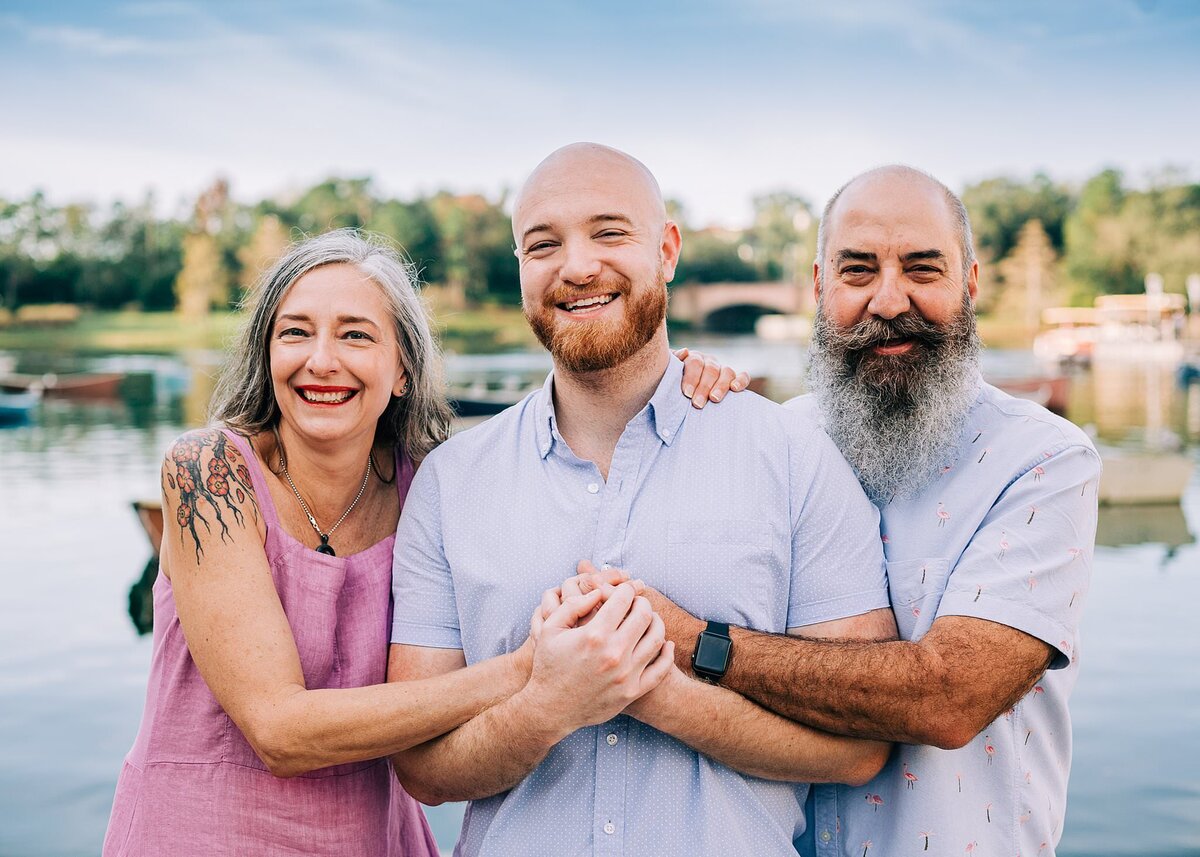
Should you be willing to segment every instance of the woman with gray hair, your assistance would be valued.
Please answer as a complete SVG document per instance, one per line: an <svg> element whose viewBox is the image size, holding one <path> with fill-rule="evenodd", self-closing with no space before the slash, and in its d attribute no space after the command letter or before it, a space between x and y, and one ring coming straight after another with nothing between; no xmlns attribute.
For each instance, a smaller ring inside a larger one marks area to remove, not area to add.
<svg viewBox="0 0 1200 857"><path fill-rule="evenodd" d="M215 393L211 414L219 426L187 432L166 453L161 472L164 511L174 520L162 541L160 573L154 587L154 646L143 721L119 779L103 853L108 857L164 853L221 854L436 855L438 851L419 807L399 786L387 757L447 732L522 687L530 674L532 647L528 642L517 651L430 680L386 684L395 526L417 463L448 435L451 413L445 401L436 346L408 265L388 246L342 229L298 243L282 256L251 295L244 330ZM698 396L728 390L733 373L720 375L693 355L687 380Z"/></svg>

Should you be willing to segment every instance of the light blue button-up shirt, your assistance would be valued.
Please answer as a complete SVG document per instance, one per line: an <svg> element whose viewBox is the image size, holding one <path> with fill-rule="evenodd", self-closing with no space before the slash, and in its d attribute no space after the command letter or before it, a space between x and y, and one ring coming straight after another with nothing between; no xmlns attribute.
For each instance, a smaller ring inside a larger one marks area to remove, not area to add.
<svg viewBox="0 0 1200 857"><path fill-rule="evenodd" d="M1076 682L1079 653L1078 624L1089 583L1094 545L1100 461L1089 439L1075 426L1040 407L980 383L980 391L957 446L947 451L941 474L915 498L893 501L882 508L882 527L891 598L901 637L918 641L939 616L975 617L1006 625L1044 641L1055 651L1054 662L1030 693L959 750L897 744L884 771L864 787L818 786L813 789L814 818L799 850L810 857L871 857L875 855L970 854L1052 857L1062 832L1071 749L1068 697ZM804 396L788 406L815 418L814 399Z"/></svg>
<svg viewBox="0 0 1200 857"><path fill-rule="evenodd" d="M529 618L542 592L572 575L580 558L625 568L699 617L774 632L862 613L888 604L876 512L834 446L813 423L753 394L732 395L722 405L697 412L680 392L682 364L673 357L652 399L628 424L614 450L607 482L593 463L576 457L556 429L551 380L513 408L441 445L423 463L408 494L395 545L393 643L463 650L468 664L516 649L526 638ZM578 730L557 745L528 777L510 791L469 805L457 855L780 855L794 853L791 840L804 829L803 805L809 787L746 777L623 714L598 726Z"/></svg>

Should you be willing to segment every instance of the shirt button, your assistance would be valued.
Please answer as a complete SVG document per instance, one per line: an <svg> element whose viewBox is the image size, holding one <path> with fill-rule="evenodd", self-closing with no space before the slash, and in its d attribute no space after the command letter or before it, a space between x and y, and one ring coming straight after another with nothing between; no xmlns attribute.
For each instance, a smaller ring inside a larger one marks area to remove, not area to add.
<svg viewBox="0 0 1200 857"><path fill-rule="evenodd" d="M829 842L831 839L831 833L827 830L821 832L820 837L823 842Z"/></svg>
<svg viewBox="0 0 1200 857"><path fill-rule="evenodd" d="M615 831L615 826L612 822L608 822L604 825L603 830L605 834L612 835Z"/></svg>
<svg viewBox="0 0 1200 857"><path fill-rule="evenodd" d="M587 486L588 493L593 494L597 494L599 491L599 485L596 483L589 483Z"/></svg>
<svg viewBox="0 0 1200 857"><path fill-rule="evenodd" d="M671 430L667 429L663 429L660 433L662 438L666 439L671 436Z"/></svg>
<svg viewBox="0 0 1200 857"><path fill-rule="evenodd" d="M615 733L611 733L607 735L606 740L609 746L615 746L618 742L618 737Z"/></svg>

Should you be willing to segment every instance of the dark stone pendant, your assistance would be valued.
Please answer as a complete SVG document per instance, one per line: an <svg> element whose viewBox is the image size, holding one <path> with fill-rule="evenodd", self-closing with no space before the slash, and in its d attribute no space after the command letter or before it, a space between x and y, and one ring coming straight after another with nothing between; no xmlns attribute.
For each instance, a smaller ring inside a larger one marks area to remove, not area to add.
<svg viewBox="0 0 1200 857"><path fill-rule="evenodd" d="M321 537L321 544L314 549L319 553L331 556L336 556L334 549L328 543L328 537L323 535Z"/></svg>

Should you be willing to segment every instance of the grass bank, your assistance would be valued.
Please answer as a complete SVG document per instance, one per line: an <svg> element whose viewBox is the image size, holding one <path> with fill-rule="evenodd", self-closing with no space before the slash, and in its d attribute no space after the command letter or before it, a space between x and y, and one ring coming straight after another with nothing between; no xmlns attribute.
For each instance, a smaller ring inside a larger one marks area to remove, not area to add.
<svg viewBox="0 0 1200 857"><path fill-rule="evenodd" d="M0 350L102 353L170 353L193 349L220 350L227 348L237 329L241 316L233 312L213 313L201 322L187 321L174 312L86 312L75 322L56 324L29 324L13 323L0 328ZM519 308L489 308L439 313L436 317L438 333L447 350L479 352L503 350L534 344Z"/></svg>

